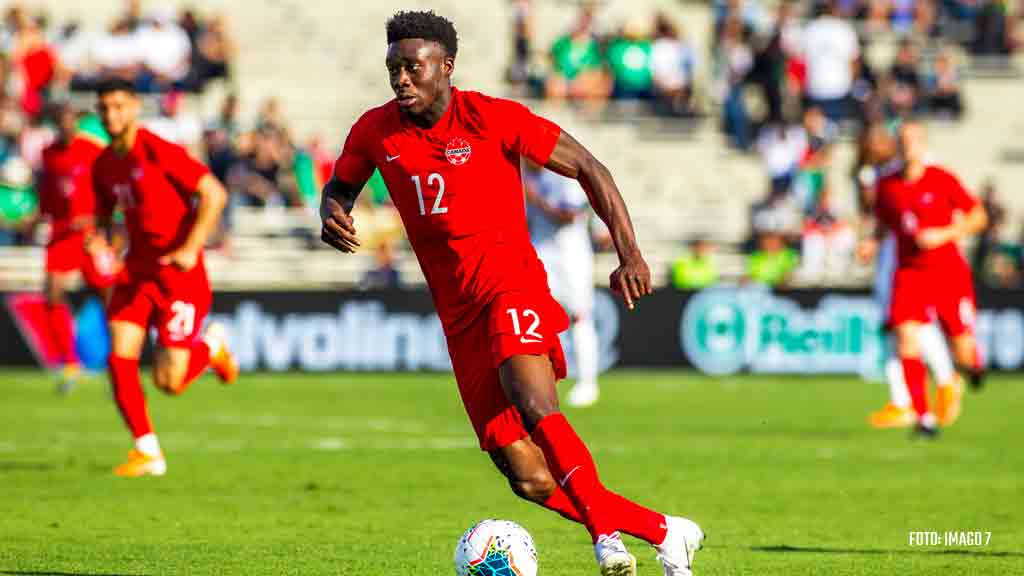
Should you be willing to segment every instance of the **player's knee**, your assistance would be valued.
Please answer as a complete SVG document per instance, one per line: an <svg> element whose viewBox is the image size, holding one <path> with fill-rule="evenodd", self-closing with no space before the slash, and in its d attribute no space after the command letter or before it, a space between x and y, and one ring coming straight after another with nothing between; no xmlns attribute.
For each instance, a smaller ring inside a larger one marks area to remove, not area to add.
<svg viewBox="0 0 1024 576"><path fill-rule="evenodd" d="M179 395L183 390L182 383L183 379L182 376L169 369L158 369L153 372L154 383L157 388L166 394L174 396Z"/></svg>
<svg viewBox="0 0 1024 576"><path fill-rule="evenodd" d="M527 430L532 432L539 422L548 416L559 413L559 407L557 402L553 402L543 398L531 398L524 400L518 408Z"/></svg>
<svg viewBox="0 0 1024 576"><path fill-rule="evenodd" d="M514 493L521 498L538 503L542 503L548 500L555 490L556 486L553 478L547 470L539 470L519 478L510 479L510 484Z"/></svg>
<svg viewBox="0 0 1024 576"><path fill-rule="evenodd" d="M920 347L918 341L918 337L917 330L905 328L899 331L897 339L897 351L899 356L903 358L914 358L920 356Z"/></svg>

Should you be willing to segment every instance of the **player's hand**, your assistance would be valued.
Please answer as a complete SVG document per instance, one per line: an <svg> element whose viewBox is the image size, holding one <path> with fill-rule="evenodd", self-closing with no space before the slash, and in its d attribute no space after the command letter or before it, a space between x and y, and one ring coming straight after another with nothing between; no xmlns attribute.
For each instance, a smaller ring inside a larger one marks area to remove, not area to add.
<svg viewBox="0 0 1024 576"><path fill-rule="evenodd" d="M354 220L344 209L340 202L325 194L322 200L320 210L322 222L321 240L327 244L344 253L354 253L360 245L354 226Z"/></svg>
<svg viewBox="0 0 1024 576"><path fill-rule="evenodd" d="M610 276L610 287L613 292L621 295L626 305L630 310L634 309L637 301L652 292L649 267L638 251L636 254L625 257L620 257L620 265Z"/></svg>
<svg viewBox="0 0 1024 576"><path fill-rule="evenodd" d="M921 250L930 250L939 247L952 241L953 239L950 228L946 227L936 227L934 228L929 228L919 231L915 238L915 242Z"/></svg>
<svg viewBox="0 0 1024 576"><path fill-rule="evenodd" d="M165 266L172 265L182 271L188 271L192 269L197 265L199 257L199 251L187 247L183 247L166 254L159 259L159 263Z"/></svg>
<svg viewBox="0 0 1024 576"><path fill-rule="evenodd" d="M88 236L88 238L85 243L85 249L88 254L92 256L108 251L112 251L112 248L105 237L101 234L94 232Z"/></svg>

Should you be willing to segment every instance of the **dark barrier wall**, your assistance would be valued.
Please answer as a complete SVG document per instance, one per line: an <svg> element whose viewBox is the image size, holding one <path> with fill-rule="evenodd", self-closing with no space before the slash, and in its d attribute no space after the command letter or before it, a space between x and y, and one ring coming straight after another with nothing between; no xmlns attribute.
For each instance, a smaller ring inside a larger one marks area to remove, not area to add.
<svg viewBox="0 0 1024 576"><path fill-rule="evenodd" d="M608 291L598 291L595 313L600 337L602 367L692 366L706 373L724 375L739 372L780 373L836 373L876 375L880 369L883 339L879 326L879 313L868 293L812 290L775 292L756 288L717 288L695 293L661 290L641 302L631 314ZM244 370L450 370L443 332L426 291L393 292L344 293L314 292L216 293L213 317L227 325L233 347ZM985 359L994 370L1024 370L1024 292L983 292L977 326ZM3 365L32 365L45 353L45 337L21 295L5 294L0 319L4 337L0 360ZM570 358L572 354L569 338L562 339Z"/></svg>

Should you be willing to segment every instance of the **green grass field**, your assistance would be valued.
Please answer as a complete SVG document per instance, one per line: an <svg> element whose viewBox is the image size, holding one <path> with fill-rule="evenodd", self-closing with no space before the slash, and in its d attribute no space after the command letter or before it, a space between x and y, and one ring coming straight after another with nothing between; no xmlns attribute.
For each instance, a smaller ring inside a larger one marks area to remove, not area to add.
<svg viewBox="0 0 1024 576"><path fill-rule="evenodd" d="M452 575L451 559L456 538L474 521L491 516L523 523L537 541L542 576L597 574L585 530L515 498L476 444L449 375L247 375L235 388L223 389L207 376L180 399L150 393L150 407L170 469L164 478L118 479L109 470L123 459L130 444L102 380L86 382L69 398L56 397L49 377L36 372L0 371L0 574L72 575L247 574ZM684 372L621 372L605 376L603 403L589 410L568 410L569 418L592 447L606 485L649 506L697 519L710 535L695 565L697 575L766 574L892 575L897 574L1024 574L1024 457L1020 416L1024 411L1024 380L997 377L982 395L968 397L963 418L936 443L910 442L905 431L874 432L865 426L865 414L883 401L884 387L841 378L797 379L747 377L715 380ZM908 531L981 530L992 534L984 546L909 546ZM629 540L642 576L661 575L652 553L643 543Z"/></svg>

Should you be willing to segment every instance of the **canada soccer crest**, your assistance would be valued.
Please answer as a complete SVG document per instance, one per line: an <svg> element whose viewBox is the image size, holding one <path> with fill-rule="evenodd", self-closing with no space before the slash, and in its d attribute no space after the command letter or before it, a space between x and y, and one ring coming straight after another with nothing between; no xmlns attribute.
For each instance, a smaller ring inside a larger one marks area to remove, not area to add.
<svg viewBox="0 0 1024 576"><path fill-rule="evenodd" d="M466 163L471 155L471 147L468 141L459 137L452 137L447 144L445 152L445 156L450 163L457 166Z"/></svg>

